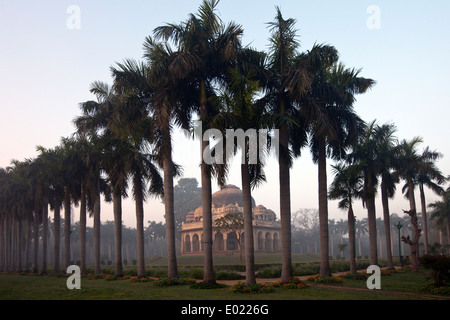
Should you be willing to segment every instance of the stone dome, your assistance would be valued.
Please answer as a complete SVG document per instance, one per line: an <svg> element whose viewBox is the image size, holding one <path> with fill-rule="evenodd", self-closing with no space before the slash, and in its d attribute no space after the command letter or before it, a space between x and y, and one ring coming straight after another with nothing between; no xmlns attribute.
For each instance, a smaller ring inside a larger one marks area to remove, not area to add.
<svg viewBox="0 0 450 320"><path fill-rule="evenodd" d="M217 209L223 206L234 205L237 203L239 207L243 207L243 193L241 189L234 185L229 184L223 187L218 191L212 194L212 203ZM252 196L252 207L256 206L255 205L255 201Z"/></svg>

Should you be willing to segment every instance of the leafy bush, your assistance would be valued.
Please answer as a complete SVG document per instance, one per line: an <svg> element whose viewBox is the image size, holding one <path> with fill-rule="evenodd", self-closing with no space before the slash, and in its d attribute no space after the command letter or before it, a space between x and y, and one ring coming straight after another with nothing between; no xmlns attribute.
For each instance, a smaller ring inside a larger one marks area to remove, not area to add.
<svg viewBox="0 0 450 320"><path fill-rule="evenodd" d="M255 284L247 286L245 283L239 281L239 282L234 285L233 284L232 291L233 293L252 294L269 293L274 291L274 289L272 286L265 284Z"/></svg>
<svg viewBox="0 0 450 320"><path fill-rule="evenodd" d="M196 282L190 286L190 288L195 289L214 289L223 288L227 287L227 285L218 283L211 283L213 284L202 282Z"/></svg>
<svg viewBox="0 0 450 320"><path fill-rule="evenodd" d="M450 256L436 255L425 255L418 258L423 267L427 268L432 270L432 277L434 281L434 287L441 287L450 284Z"/></svg>
<svg viewBox="0 0 450 320"><path fill-rule="evenodd" d="M267 267L269 268L260 269L262 270L258 271L257 276L259 278L277 278L281 277L281 267Z"/></svg>
<svg viewBox="0 0 450 320"><path fill-rule="evenodd" d="M130 281L133 282L146 282L153 281L153 279L146 277L140 277L142 278L136 277L130 277Z"/></svg>
<svg viewBox="0 0 450 320"><path fill-rule="evenodd" d="M297 278L293 277L291 277L287 283L285 283L277 282L272 284L272 287L279 287L287 289L299 289L308 288L309 286L309 285Z"/></svg>
<svg viewBox="0 0 450 320"><path fill-rule="evenodd" d="M352 273L348 272L341 276L346 279L359 280L367 280L368 277L366 273L356 272L357 273Z"/></svg>
<svg viewBox="0 0 450 320"><path fill-rule="evenodd" d="M328 276L324 276L322 277L318 275L313 276L307 278L308 281L318 283L339 283L343 282L343 281L342 277Z"/></svg>
<svg viewBox="0 0 450 320"><path fill-rule="evenodd" d="M240 274L236 272L226 271L217 271L215 275L216 280L238 280L246 278Z"/></svg>
<svg viewBox="0 0 450 320"><path fill-rule="evenodd" d="M178 285L190 285L196 283L196 281L195 279L187 278L174 278L164 277L166 278L161 278L158 280L157 280L155 284L160 287L164 287Z"/></svg>
<svg viewBox="0 0 450 320"><path fill-rule="evenodd" d="M438 287L432 284L428 284L421 290L423 293L432 294L442 295L446 295L450 296L450 287L444 286L442 286Z"/></svg>

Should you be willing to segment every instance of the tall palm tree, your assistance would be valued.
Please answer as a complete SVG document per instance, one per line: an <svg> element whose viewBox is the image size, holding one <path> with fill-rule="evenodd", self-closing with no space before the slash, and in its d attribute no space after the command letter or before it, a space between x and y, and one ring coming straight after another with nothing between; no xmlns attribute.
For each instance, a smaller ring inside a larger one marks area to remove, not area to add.
<svg viewBox="0 0 450 320"><path fill-rule="evenodd" d="M445 226L446 231L447 235L447 243L450 244L450 187L443 195L441 200L431 203L428 207L432 209L431 214L431 219L436 219L438 224Z"/></svg>
<svg viewBox="0 0 450 320"><path fill-rule="evenodd" d="M71 204L78 205L80 199L81 183L81 174L82 168L77 147L77 141L73 138L62 138L59 147L62 155L60 159L63 172L62 179L64 186L64 196L63 200L64 214L64 238L65 248L64 252L65 266L66 270L71 264L71 217L72 213Z"/></svg>
<svg viewBox="0 0 450 320"><path fill-rule="evenodd" d="M323 50L325 54L320 55L321 60L313 75L310 94L305 96L302 106L311 136L310 142L313 159L318 165L319 201L319 215L321 223L321 275L330 275L330 270L328 264L328 238L327 226L328 216L327 193L326 159L329 156L335 159L341 159L346 155L346 150L355 143L362 130L363 122L353 109L356 94L362 94L372 87L375 82L371 79L364 78L359 76L361 70L348 69L341 63L337 63L337 52L331 49Z"/></svg>
<svg viewBox="0 0 450 320"><path fill-rule="evenodd" d="M49 197L48 202L50 206L50 209L54 211L53 228L53 236L54 248L53 253L54 259L53 266L53 270L56 274L60 272L60 247L61 233L60 229L61 223L60 210L62 206L62 201L64 197L64 180L65 168L63 167L63 163L61 159L63 156L61 147L57 147L50 149L46 149L40 146L37 147L40 161L45 169L49 183Z"/></svg>
<svg viewBox="0 0 450 320"><path fill-rule="evenodd" d="M398 158L399 152L396 138L395 138L394 134L396 130L395 125L391 124L384 124L380 126L378 124L375 128L375 141L377 144L377 149L375 165L381 178L381 182L380 186L381 192L381 197L383 209L383 218L386 243L387 260L389 269L393 269L394 267L392 255L390 230L391 228L389 206L389 198L393 197L395 193L396 185L399 181L398 176L392 171L398 168Z"/></svg>
<svg viewBox="0 0 450 320"><path fill-rule="evenodd" d="M352 152L348 155L348 160L350 163L357 164L364 174L364 181L362 197L363 206L367 208L369 238L370 250L370 262L373 266L378 264L377 240L376 221L376 216L375 199L377 187L379 182L378 175L378 171L376 165L377 146L375 136L375 129L376 123L373 121L365 126L364 131L359 140L357 145L353 148Z"/></svg>
<svg viewBox="0 0 450 320"><path fill-rule="evenodd" d="M299 46L295 28L296 19L284 19L281 10L277 7L277 11L274 21L268 23L271 33L268 57L269 71L271 75L270 81L263 85L266 93L264 99L269 108L268 112L273 114L275 119L273 127L279 131L279 186L282 254L282 269L281 282L287 282L292 275L291 240L291 218L290 195L290 169L293 155L300 155L300 149L306 144L306 129L294 117L299 113L294 99L306 91L309 85L309 78L301 56L297 51Z"/></svg>
<svg viewBox="0 0 450 320"><path fill-rule="evenodd" d="M400 170L398 172L400 177L405 180L406 184L403 188L403 192L409 201L410 209L408 210L404 210L410 217L413 230L413 239L410 236L402 237L402 241L410 245L411 253L411 268L413 272L418 272L418 242L422 231L419 227L414 193L414 181L419 171L420 161L420 156L417 151L417 145L422 142L422 138L416 137L409 141L403 139L400 143L400 155L399 159L401 164Z"/></svg>
<svg viewBox="0 0 450 320"><path fill-rule="evenodd" d="M197 111L199 115L203 131L208 129L208 120L216 111L212 108L211 97L215 96L214 85L223 78L224 73L232 66L241 47L240 40L243 32L241 26L231 23L224 25L217 14L216 10L219 0L204 0L198 10L197 14L190 14L188 20L179 24L166 24L155 29L155 38L167 41L171 40L177 48L175 59L170 62L169 68L178 79L183 79L190 82L193 90L197 93ZM204 268L204 275L203 282L208 283L214 283L213 262L211 194L211 168L202 158L201 169L202 200L203 218ZM209 150L209 141L202 140L201 145L202 155L204 150Z"/></svg>
<svg viewBox="0 0 450 320"><path fill-rule="evenodd" d="M106 84L99 82L94 82L91 86L90 92L96 94L97 101L90 100L79 104L82 114L74 119L74 123L77 129L76 133L79 140L84 141L84 151L81 156L87 170L84 177L85 189L89 212L93 217L94 249L94 259L95 263L94 272L97 275L101 273L101 262L100 258L101 252L100 244L101 224L101 193L103 192L107 201L110 201L110 191L106 185L106 181L101 177L104 171L103 164L105 157L104 149L106 145L106 140L103 136L108 133L107 129L108 125L107 121L112 117L112 108L109 96L109 88Z"/></svg>
<svg viewBox="0 0 450 320"><path fill-rule="evenodd" d="M174 212L173 179L176 173L176 166L173 162L172 155L172 132L174 123L188 129L190 115L189 90L184 86L183 81L176 81L169 68L170 62L176 57L167 45L155 42L151 37L147 37L144 43L144 56L147 61L147 65L131 60L127 60L116 68L112 68L112 72L115 79L115 85L127 94L137 113L141 113L152 119L151 124L147 125L146 131L152 136L146 138L154 147L158 155L158 162L164 173L164 198L168 248L168 275L172 278L178 277L175 241L175 221ZM180 107L182 101L184 106Z"/></svg>
<svg viewBox="0 0 450 320"><path fill-rule="evenodd" d="M0 188L2 202L0 204L1 234L1 241L2 245L1 250L2 254L1 259L2 260L1 267L2 271L18 270L22 269L21 251L22 245L22 237L16 235L20 235L21 220L27 221L27 229L26 242L25 269L28 270L29 258L29 249L31 245L31 231L34 205L34 200L30 185L30 165L28 160L22 161L13 160L9 167L1 171L2 185ZM38 254L36 244L34 247L34 264L33 271L37 273L37 256Z"/></svg>
<svg viewBox="0 0 450 320"><path fill-rule="evenodd" d="M125 104L126 97L118 92L107 84L102 82L97 81L92 83L90 91L97 96L97 101L88 101L80 105L84 112L83 116L75 120L79 131L92 132L97 132L101 135L102 155L102 169L106 172L108 177L107 181L109 190L106 192L112 196L115 228L115 275L119 276L123 274L122 250L122 198L127 196L126 190L128 185L129 172L126 170L127 160L126 154L127 148L127 142L121 139L120 135L114 132L118 125L120 114L116 111ZM99 207L99 203L95 206Z"/></svg>
<svg viewBox="0 0 450 320"><path fill-rule="evenodd" d="M147 153L150 151L150 144L154 143L154 125L152 120L145 112L141 113L141 105L132 97L121 107L116 111L121 115L116 118L121 120L114 128L115 132L125 140L123 144L124 148L121 152L126 156L125 163L125 168L131 177L133 195L136 207L137 233L138 269L138 277L144 277L146 273L145 271L144 248L144 209L143 205L147 195L146 189L147 181L150 181L149 193L153 195L161 195L163 192L163 180L155 163L157 159L155 155Z"/></svg>
<svg viewBox="0 0 450 320"><path fill-rule="evenodd" d="M239 146L242 153L241 166L241 174L243 198L244 239L245 243L246 271L246 284L251 285L256 283L254 259L253 216L253 212L251 192L252 188L259 184L265 178L261 174L262 158L264 155L249 149L259 147L263 142L259 141L255 128L261 128L264 124L260 122L263 117L264 109L261 104L256 103L255 96L260 90L259 82L252 79L240 68L230 70L230 79L226 90L223 96L223 102L225 110L230 113L234 121L231 125L244 131L251 130L255 130L249 133L254 135L248 138L235 148L237 152ZM255 156L259 159L254 163Z"/></svg>
<svg viewBox="0 0 450 320"><path fill-rule="evenodd" d="M355 223L356 221L353 210L353 199L361 197L361 192L363 184L363 177L360 170L355 166L350 166L343 163L339 163L333 166L332 166L335 176L330 188L328 198L333 199L340 200L338 204L339 209L348 209L348 228L350 252L350 273L356 273L356 230Z"/></svg>
<svg viewBox="0 0 450 320"><path fill-rule="evenodd" d="M423 151L420 158L419 171L416 177L415 182L419 187L420 198L421 204L422 224L422 228L424 233L424 246L425 254L428 254L428 235L427 216L425 195L424 188L425 185L438 195L443 195L444 191L443 187L441 185L447 180L446 178L437 167L435 162L439 159L442 158L442 154L436 151L432 151L427 146Z"/></svg>

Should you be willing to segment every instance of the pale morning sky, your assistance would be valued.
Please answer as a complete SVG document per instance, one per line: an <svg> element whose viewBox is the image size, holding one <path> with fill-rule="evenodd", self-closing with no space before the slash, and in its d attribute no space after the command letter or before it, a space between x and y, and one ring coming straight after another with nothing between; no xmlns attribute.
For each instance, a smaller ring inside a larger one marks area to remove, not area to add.
<svg viewBox="0 0 450 320"><path fill-rule="evenodd" d="M97 80L111 82L109 67L126 58L142 59L142 42L156 26L169 22L180 22L196 11L201 1L171 0L167 1L43 0L0 0L0 167L7 167L13 158L19 160L35 157L37 144L52 149L61 139L74 133L73 119L79 114L78 103L95 98L89 92L90 83ZM275 6L279 5L285 18L296 18L301 50L308 51L316 42L334 45L338 50L342 61L349 67L363 68L361 75L376 80L377 84L370 92L358 97L355 109L366 122L377 119L379 123L393 122L398 127L398 139L409 139L419 135L425 140L418 151L428 146L445 154L438 164L445 175L450 174L449 112L450 94L448 76L450 72L450 4L449 0L419 1L343 0L339 1L257 0L221 0L218 9L223 21L235 21L243 26L245 34L242 42L261 50L267 50L269 32L265 23L274 20ZM291 173L291 206L293 212L302 208L317 208L317 167L312 164L308 149L304 149L302 158L296 161ZM184 167L185 177L196 177L200 182L198 142L190 142L182 135L176 134L174 138L174 160ZM279 213L277 164L272 159L266 168L267 182L253 193L255 201ZM146 205L145 220L162 221L164 208L159 200L149 200ZM135 227L135 214L132 200L126 200L124 210L124 224ZM401 194L399 185L396 199L391 202L391 212L400 213L409 206ZM338 210L335 202L330 202L330 218L346 220L346 213ZM229 182L240 187L239 166L232 170ZM102 220L113 220L111 205L103 204ZM366 217L366 211L358 206L355 212L358 218ZM427 199L432 202L438 198L427 190ZM377 202L377 216L382 217L381 203ZM79 213L75 208L75 220ZM332 182L332 174L327 179Z"/></svg>

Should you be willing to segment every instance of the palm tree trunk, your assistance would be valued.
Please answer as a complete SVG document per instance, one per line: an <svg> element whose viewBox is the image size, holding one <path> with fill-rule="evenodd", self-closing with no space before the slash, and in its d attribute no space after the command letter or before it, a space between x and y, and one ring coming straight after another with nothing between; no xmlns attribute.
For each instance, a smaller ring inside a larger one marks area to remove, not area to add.
<svg viewBox="0 0 450 320"><path fill-rule="evenodd" d="M244 219L245 247L246 269L246 285L252 285L256 283L254 260L254 249L253 228L252 211L251 192L249 170L248 165L246 160L246 163L241 164L242 189L243 191L243 209Z"/></svg>
<svg viewBox="0 0 450 320"><path fill-rule="evenodd" d="M402 240L410 245L411 261L411 268L412 272L418 272L418 243L420 236L421 231L418 227L415 201L414 190L414 186L411 178L409 176L407 180L408 186L408 195L410 206L410 211L406 212L410 217L413 229L413 240L402 238Z"/></svg>
<svg viewBox="0 0 450 320"><path fill-rule="evenodd" d="M48 205L49 204L45 203L43 208L42 215L42 222L43 226L42 233L43 244L42 263L42 272L43 274L47 274L48 270L47 269L48 247Z"/></svg>
<svg viewBox="0 0 450 320"><path fill-rule="evenodd" d="M428 236L427 219L426 206L425 195L423 185L421 182L419 185L420 196L421 202L422 223L422 229L424 233L424 253L428 255Z"/></svg>
<svg viewBox="0 0 450 320"><path fill-rule="evenodd" d="M327 184L326 163L326 147L324 139L320 139L318 149L318 187L319 209L320 240L321 259L320 268L320 276L330 276L331 274L329 263L329 243L328 220Z"/></svg>
<svg viewBox="0 0 450 320"><path fill-rule="evenodd" d="M101 254L100 245L100 234L101 222L100 218L101 208L100 182L100 180L98 177L95 195L93 212L94 246L95 274L98 275L101 273L101 262L100 258Z"/></svg>
<svg viewBox="0 0 450 320"><path fill-rule="evenodd" d="M280 200L280 212L281 234L282 256L282 265L281 282L288 282L292 275L291 242L291 219L290 196L290 172L288 156L288 133L287 129L283 128L280 131L280 143L279 168Z"/></svg>
<svg viewBox="0 0 450 320"><path fill-rule="evenodd" d="M212 217L212 213L211 208L212 202L211 179L208 171L208 167L206 163L202 160L201 168L202 194L203 227L204 260L204 274L203 281L206 283L215 283L215 280L213 268L213 254ZM202 150L208 147L208 141L202 141Z"/></svg>
<svg viewBox="0 0 450 320"><path fill-rule="evenodd" d="M114 190L113 200L114 222L115 243L114 241L115 247L115 276L119 277L123 275L122 254L122 197L120 191Z"/></svg>
<svg viewBox="0 0 450 320"><path fill-rule="evenodd" d="M144 250L144 222L143 193L143 189L142 182L140 177L135 177L135 187L134 185L135 193L136 216L137 238L137 249L138 271L137 275L139 279L140 278L145 277L146 273L145 269Z"/></svg>
<svg viewBox="0 0 450 320"><path fill-rule="evenodd" d="M80 265L81 263L80 270L83 275L84 274L86 273L86 197L84 184L83 183L81 187L80 204L80 219L79 217L80 225Z"/></svg>
<svg viewBox="0 0 450 320"><path fill-rule="evenodd" d="M34 210L33 233L34 231L33 237L34 243L34 258L33 273L38 273L38 263L39 243L39 215L38 210Z"/></svg>
<svg viewBox="0 0 450 320"><path fill-rule="evenodd" d="M378 265L377 239L376 220L375 197L374 187L371 175L369 174L367 185L367 189L369 194L366 200L366 204L368 215L368 227L369 233L370 255L370 261L371 265Z"/></svg>
<svg viewBox="0 0 450 320"><path fill-rule="evenodd" d="M394 269L393 256L392 257L391 244L391 235L390 231L391 229L390 220L390 216L388 200L388 194L386 186L386 181L385 183L384 178L382 178L381 187L381 192L383 211L383 217L385 234L386 246L388 269Z"/></svg>
<svg viewBox="0 0 450 320"><path fill-rule="evenodd" d="M5 270L5 254L4 235L4 231L3 233L5 221L5 216L4 214L0 214L0 232L1 230L0 237L0 272L4 272Z"/></svg>
<svg viewBox="0 0 450 320"><path fill-rule="evenodd" d="M450 245L450 216L447 216L446 223L447 239L447 244Z"/></svg>
<svg viewBox="0 0 450 320"><path fill-rule="evenodd" d="M168 123L162 132L163 136L163 160L164 182L164 197L165 211L167 244L168 268L168 276L172 278L179 278L178 270L176 252L176 243L175 238L176 229L175 225L174 202L173 171L172 151L170 130Z"/></svg>
<svg viewBox="0 0 450 320"><path fill-rule="evenodd" d="M350 271L353 275L357 272L356 267L356 251L355 230L355 218L351 202L349 205L348 214L348 226L350 253Z"/></svg>
<svg viewBox="0 0 450 320"><path fill-rule="evenodd" d="M9 222L10 218L7 216L5 216L4 219L3 227L2 232L3 241L3 245L4 253L3 251L4 259L4 270L2 271L8 272L9 270L9 251L8 238Z"/></svg>
<svg viewBox="0 0 450 320"><path fill-rule="evenodd" d="M212 284L216 283L213 268L213 228L212 213L211 209L212 205L212 194L211 179L208 166L203 157L203 151L209 148L209 141L204 141L201 136L201 173L202 195L203 228L204 259L204 271L203 282ZM206 91L205 86L205 81L203 80L200 85L201 86L200 91L200 120L204 123L208 116L207 107Z"/></svg>
<svg viewBox="0 0 450 320"><path fill-rule="evenodd" d="M54 273L57 274L60 272L60 241L61 237L60 232L60 207L59 200L55 200L54 217Z"/></svg>
<svg viewBox="0 0 450 320"><path fill-rule="evenodd" d="M65 267L66 269L70 266L70 262L71 252L70 248L71 226L71 216L70 197L69 193L66 189L65 193L64 204L64 221L65 251Z"/></svg>

